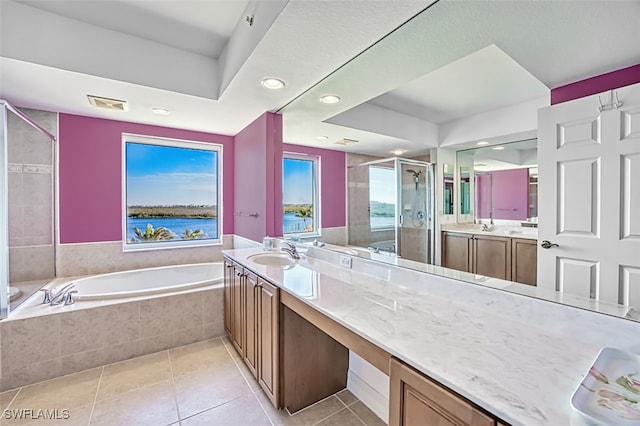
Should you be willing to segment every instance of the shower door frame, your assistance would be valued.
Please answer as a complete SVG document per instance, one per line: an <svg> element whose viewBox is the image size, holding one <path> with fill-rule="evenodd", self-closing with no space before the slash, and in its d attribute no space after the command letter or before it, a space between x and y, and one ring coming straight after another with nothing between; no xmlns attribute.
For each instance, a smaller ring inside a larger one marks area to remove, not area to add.
<svg viewBox="0 0 640 426"><path fill-rule="evenodd" d="M9 251L8 222L8 158L7 107L4 101L0 101L0 138L1 142L0 151L0 320L7 318L9 311Z"/></svg>
<svg viewBox="0 0 640 426"><path fill-rule="evenodd" d="M427 264L434 265L435 259L435 183L434 167L433 163L423 161L407 159L399 157L395 157L394 167L396 171L395 181L396 185L396 229L395 234L396 256L401 257L398 253L401 251L400 233L401 227L404 222L402 196L402 164L420 167L425 167L426 171L425 178L425 211L426 215L425 220L425 230L427 234L428 246L428 253ZM428 191L429 187L431 187L431 191Z"/></svg>

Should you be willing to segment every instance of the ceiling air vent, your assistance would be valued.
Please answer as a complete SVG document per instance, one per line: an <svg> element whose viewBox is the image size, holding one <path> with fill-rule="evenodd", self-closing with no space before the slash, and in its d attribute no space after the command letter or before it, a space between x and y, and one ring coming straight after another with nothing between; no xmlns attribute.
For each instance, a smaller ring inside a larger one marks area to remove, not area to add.
<svg viewBox="0 0 640 426"><path fill-rule="evenodd" d="M347 146L353 144L358 143L358 140L356 140L344 138L335 142L335 144Z"/></svg>
<svg viewBox="0 0 640 426"><path fill-rule="evenodd" d="M87 95L89 101L91 105L98 108L102 108L112 110L127 111L128 107L127 106L127 102L123 100L112 99L91 95Z"/></svg>

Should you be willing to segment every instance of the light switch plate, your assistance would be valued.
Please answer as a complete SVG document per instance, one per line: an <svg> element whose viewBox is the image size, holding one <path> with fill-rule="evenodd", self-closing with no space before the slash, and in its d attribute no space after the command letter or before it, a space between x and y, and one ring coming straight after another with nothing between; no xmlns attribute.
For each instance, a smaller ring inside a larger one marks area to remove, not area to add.
<svg viewBox="0 0 640 426"><path fill-rule="evenodd" d="M345 267L350 269L352 266L352 258L348 256L341 256L340 258L340 262L341 266Z"/></svg>

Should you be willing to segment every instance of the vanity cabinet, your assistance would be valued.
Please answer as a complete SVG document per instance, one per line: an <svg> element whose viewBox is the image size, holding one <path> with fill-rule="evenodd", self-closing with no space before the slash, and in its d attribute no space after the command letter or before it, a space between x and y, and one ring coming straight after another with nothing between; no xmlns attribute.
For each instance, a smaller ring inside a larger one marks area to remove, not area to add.
<svg viewBox="0 0 640 426"><path fill-rule="evenodd" d="M472 234L443 231L442 236L442 266L444 267L486 276L532 285L536 285L537 275L537 240L504 237L481 234Z"/></svg>
<svg viewBox="0 0 640 426"><path fill-rule="evenodd" d="M446 232L442 232L442 266L452 269L468 272L472 272L472 239L473 235L460 233Z"/></svg>
<svg viewBox="0 0 640 426"><path fill-rule="evenodd" d="M238 352L243 354L244 342L244 298L242 290L242 285L244 277L242 266L236 264L228 259L224 258L224 324L226 332Z"/></svg>
<svg viewBox="0 0 640 426"><path fill-rule="evenodd" d="M495 426L498 421L471 403L456 395L393 357L390 361L390 399L389 426L447 425L466 426Z"/></svg>
<svg viewBox="0 0 640 426"><path fill-rule="evenodd" d="M512 251L512 271L511 280L520 283L536 286L537 282L537 240L521 239L514 238L511 243Z"/></svg>
<svg viewBox="0 0 640 426"><path fill-rule="evenodd" d="M472 272L476 274L507 280L511 280L511 239L509 238L474 234L472 237L472 244L473 248L472 253Z"/></svg>

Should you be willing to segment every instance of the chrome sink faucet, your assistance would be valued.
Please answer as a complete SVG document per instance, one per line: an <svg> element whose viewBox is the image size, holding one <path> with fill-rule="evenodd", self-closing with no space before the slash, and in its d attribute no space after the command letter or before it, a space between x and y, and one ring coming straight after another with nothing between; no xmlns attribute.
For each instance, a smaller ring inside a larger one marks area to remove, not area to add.
<svg viewBox="0 0 640 426"><path fill-rule="evenodd" d="M300 259L300 255L297 251L296 245L287 241L283 241L283 243L287 247L281 247L281 251L288 253L293 259Z"/></svg>
<svg viewBox="0 0 640 426"><path fill-rule="evenodd" d="M492 230L491 229L485 222L482 227L482 231L488 232Z"/></svg>
<svg viewBox="0 0 640 426"><path fill-rule="evenodd" d="M74 283L69 283L57 292L47 289L41 289L40 291L44 292L44 298L41 304L58 305L64 303L65 305L69 305L74 303L73 294L77 293Z"/></svg>

